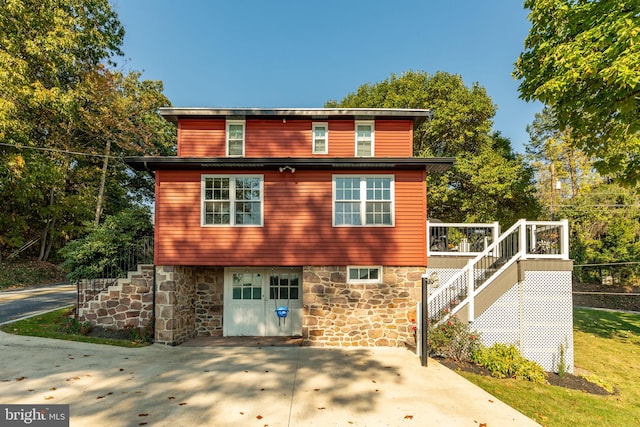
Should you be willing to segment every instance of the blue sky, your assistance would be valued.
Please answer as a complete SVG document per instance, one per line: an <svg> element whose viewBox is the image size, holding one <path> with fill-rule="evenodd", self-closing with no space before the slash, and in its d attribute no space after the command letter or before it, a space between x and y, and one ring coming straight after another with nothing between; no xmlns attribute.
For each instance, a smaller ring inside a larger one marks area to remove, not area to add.
<svg viewBox="0 0 640 427"><path fill-rule="evenodd" d="M126 56L118 61L122 69L143 71L143 79L163 80L166 95L175 107L322 107L329 98L339 100L365 83L376 83L409 70L424 71L430 74L440 71L461 75L467 86L478 81L499 108L494 120L494 129L509 137L515 150L522 153L528 140L527 128L542 105L519 100L517 90L518 82L512 78L513 65L523 48L523 43L530 27L521 0L457 0L439 1L417 0L327 0L319 1L297 0L111 0L126 33L123 49Z"/></svg>

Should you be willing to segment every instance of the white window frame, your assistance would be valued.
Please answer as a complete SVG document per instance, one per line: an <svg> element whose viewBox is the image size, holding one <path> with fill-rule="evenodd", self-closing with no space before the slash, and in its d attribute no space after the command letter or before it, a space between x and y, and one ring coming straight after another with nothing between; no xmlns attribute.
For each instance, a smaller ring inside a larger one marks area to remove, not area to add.
<svg viewBox="0 0 640 427"><path fill-rule="evenodd" d="M246 126L246 120L226 120L226 134L225 138L226 154L227 157L244 157L245 155ZM230 127L233 125L242 125L242 154L231 154L230 149Z"/></svg>
<svg viewBox="0 0 640 427"><path fill-rule="evenodd" d="M354 130L355 136L354 157L374 157L375 153L375 121L368 120L370 121L355 121ZM358 144L360 140L358 136L358 130L359 126L371 126L371 134L370 141L371 151L369 155L358 155Z"/></svg>
<svg viewBox="0 0 640 427"><path fill-rule="evenodd" d="M264 175L239 175L217 174L203 174L201 177L201 227L263 227L264 223ZM236 204L243 200L236 200L236 187L237 179L248 179L258 179L260 186L260 198L254 202L260 202L260 222L257 224L236 224ZM209 178L229 178L229 223L221 224L206 223L206 203L215 201L222 202L227 200L206 199L206 180Z"/></svg>
<svg viewBox="0 0 640 427"><path fill-rule="evenodd" d="M332 223L334 227L395 227L395 176L390 174L386 175L332 175ZM367 179L384 178L390 180L390 198L389 202L390 206L391 224L366 224L366 213L367 202L375 203L376 202L388 202L385 200L373 199L367 200ZM343 178L352 179L360 179L359 193L360 199L347 199L359 204L360 224L336 224L336 217L337 189L336 181Z"/></svg>
<svg viewBox="0 0 640 427"><path fill-rule="evenodd" d="M378 284L383 282L383 276L382 278L383 270L383 266L347 266L347 283L352 284ZM373 269L378 271L378 279L351 279L351 271L354 269L362 270L365 269L369 271L369 275Z"/></svg>
<svg viewBox="0 0 640 427"><path fill-rule="evenodd" d="M328 154L328 146L329 142L328 135L329 135L328 122L313 122L312 127L312 154ZM325 128L324 141L324 150L318 150L316 146L316 128L321 127Z"/></svg>

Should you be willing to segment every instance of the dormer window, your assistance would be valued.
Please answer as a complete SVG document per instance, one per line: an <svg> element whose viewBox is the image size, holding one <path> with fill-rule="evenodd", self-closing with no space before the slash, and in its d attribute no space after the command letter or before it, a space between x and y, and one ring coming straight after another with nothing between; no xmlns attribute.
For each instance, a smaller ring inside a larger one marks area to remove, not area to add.
<svg viewBox="0 0 640 427"><path fill-rule="evenodd" d="M355 121L355 157L370 157L374 156L374 121Z"/></svg>
<svg viewBox="0 0 640 427"><path fill-rule="evenodd" d="M230 157L243 157L245 152L244 150L245 140L245 120L232 120L227 121L226 138L226 154Z"/></svg>

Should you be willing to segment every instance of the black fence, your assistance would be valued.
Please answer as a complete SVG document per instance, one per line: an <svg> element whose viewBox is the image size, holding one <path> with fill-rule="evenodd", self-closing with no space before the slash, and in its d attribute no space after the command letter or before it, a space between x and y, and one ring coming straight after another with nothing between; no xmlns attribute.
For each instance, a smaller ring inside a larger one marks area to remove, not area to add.
<svg viewBox="0 0 640 427"><path fill-rule="evenodd" d="M610 263L592 264L574 265L573 273L574 275L574 283L579 284L601 285L618 287L621 286L640 286L640 262L622 262L620 263Z"/></svg>

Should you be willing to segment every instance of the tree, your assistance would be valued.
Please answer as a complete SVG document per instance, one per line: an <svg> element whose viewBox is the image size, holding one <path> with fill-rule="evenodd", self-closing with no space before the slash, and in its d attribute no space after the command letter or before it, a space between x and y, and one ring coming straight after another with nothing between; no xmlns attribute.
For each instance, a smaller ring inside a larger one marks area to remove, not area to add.
<svg viewBox="0 0 640 427"><path fill-rule="evenodd" d="M559 130L555 113L550 107L545 107L541 113L536 114L533 123L526 128L530 136L530 141L525 147L527 154L527 159L535 171L540 200L544 206L549 208L551 217L554 217L554 205L561 204L563 200L572 199L598 185L603 178L594 171L592 159L577 147L572 129L568 128L563 131Z"/></svg>
<svg viewBox="0 0 640 427"><path fill-rule="evenodd" d="M327 102L326 107L411 108L429 109L434 112L433 119L414 130L414 155L419 157L440 156L456 156L456 163L450 171L442 174L429 174L427 186L429 205L429 216L452 222L477 221L499 221L504 225L510 225L519 218L535 218L539 211L533 184L533 172L524 162L522 157L513 153L509 140L498 133L491 133L492 121L496 108L484 89L477 83L468 88L460 76L442 72L431 74L410 71L398 76L393 74L386 80L376 84L365 84L339 102L333 100Z"/></svg>
<svg viewBox="0 0 640 427"><path fill-rule="evenodd" d="M544 205L550 208L551 214L555 211L558 216L569 220L570 238L570 257L578 264L635 262L640 256L640 198L636 189L622 187L610 178L601 175L594 170L591 160L584 152L576 147L571 129L560 131L556 125L554 110L546 107L528 128L532 140L526 147L529 159L536 172L539 193ZM630 265L626 267L619 267L626 277L631 279L639 274L637 266ZM581 280L588 280L589 272L577 271ZM556 189L556 183L561 184Z"/></svg>
<svg viewBox="0 0 640 427"><path fill-rule="evenodd" d="M157 108L171 105L163 94L161 82L140 81L140 73L123 74L115 70L114 58L120 55L124 31L108 0L0 0L0 196L4 203L0 215L0 256L26 247L37 248L36 256L44 260L68 241L83 235L87 219L99 221L102 213L112 214L153 193L150 180L128 169L118 158L126 155L171 153L173 148L173 127L158 116Z"/></svg>
<svg viewBox="0 0 640 427"><path fill-rule="evenodd" d="M138 263L151 261L153 252L149 243L153 233L150 211L146 208L140 206L122 210L116 215L107 215L105 221L99 225L88 224L88 232L83 238L75 240L66 245L61 251L64 258L63 266L68 273L69 280L74 281L85 279L124 277L128 271L133 271Z"/></svg>
<svg viewBox="0 0 640 427"><path fill-rule="evenodd" d="M520 81L519 92L524 100L538 100L554 108L559 131L571 130L575 146L584 150L587 155L598 158L594 165L603 175L614 175L628 185L636 185L640 179L640 3L635 0L526 0L524 6L530 10L529 17L532 27L525 41L525 49L518 58L514 74Z"/></svg>

